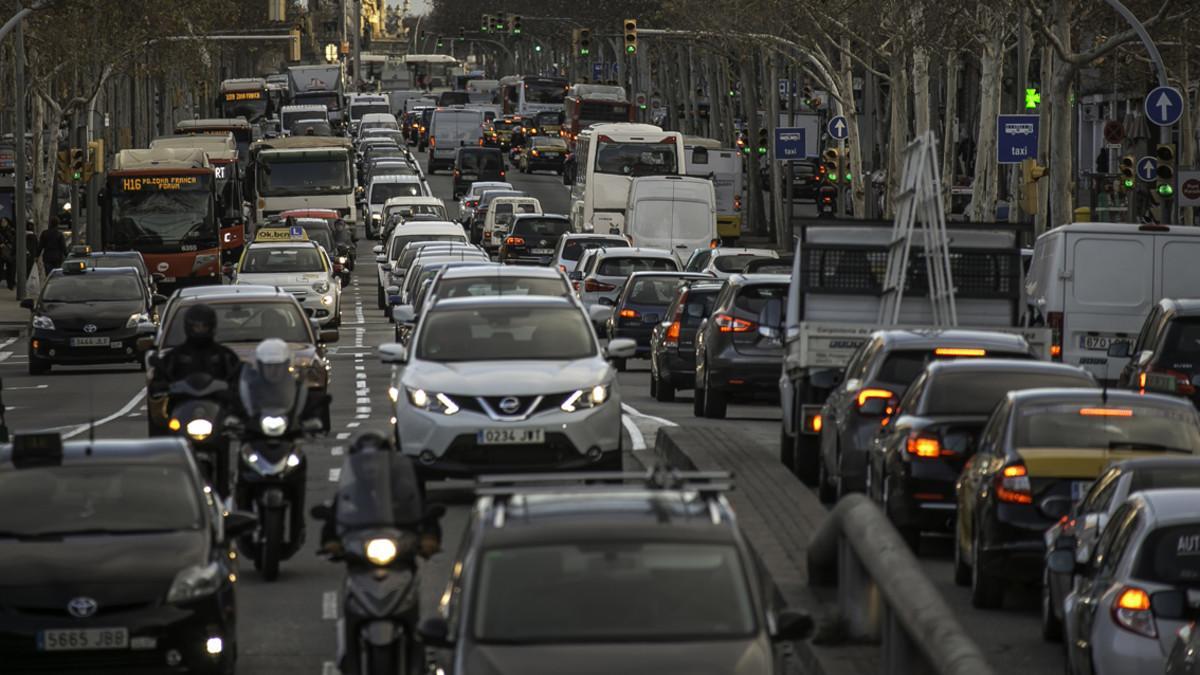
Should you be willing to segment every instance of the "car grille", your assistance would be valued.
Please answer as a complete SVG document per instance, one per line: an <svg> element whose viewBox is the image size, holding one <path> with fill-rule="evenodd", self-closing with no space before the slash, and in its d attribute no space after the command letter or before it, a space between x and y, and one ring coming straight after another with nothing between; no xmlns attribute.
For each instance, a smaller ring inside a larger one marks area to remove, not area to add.
<svg viewBox="0 0 1200 675"><path fill-rule="evenodd" d="M486 415L495 419L521 419L544 412L559 410L561 406L574 392L553 394L518 396L511 397L517 399L518 405L513 412L504 412L500 406L501 401L510 397L506 396L491 396L477 397L454 395L448 397L462 409Z"/></svg>
<svg viewBox="0 0 1200 675"><path fill-rule="evenodd" d="M480 466L553 467L569 461L577 461L582 457L564 433L546 433L544 444L524 445L507 445L485 446L478 445L475 434L464 434L456 437L442 457L443 461Z"/></svg>
<svg viewBox="0 0 1200 675"><path fill-rule="evenodd" d="M73 618L68 612L65 605L54 607L22 606L10 606L5 609L9 611L18 614L30 616L61 618ZM117 605L100 602L94 615L98 617L130 611L135 611L151 607L155 603L133 603Z"/></svg>

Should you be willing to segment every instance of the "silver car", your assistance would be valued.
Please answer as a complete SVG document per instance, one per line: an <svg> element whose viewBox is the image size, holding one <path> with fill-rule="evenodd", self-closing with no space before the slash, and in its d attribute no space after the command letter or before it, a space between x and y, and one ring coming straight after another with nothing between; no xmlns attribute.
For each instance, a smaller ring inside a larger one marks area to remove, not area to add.
<svg viewBox="0 0 1200 675"><path fill-rule="evenodd" d="M393 404L398 448L415 459L422 479L473 476L484 473L594 469L603 471L621 469L621 398L611 358L629 358L637 347L631 340L617 340L602 349L577 300L561 297L495 297L436 299L423 313L408 347L393 342L378 348L383 362L394 365L389 395Z"/></svg>

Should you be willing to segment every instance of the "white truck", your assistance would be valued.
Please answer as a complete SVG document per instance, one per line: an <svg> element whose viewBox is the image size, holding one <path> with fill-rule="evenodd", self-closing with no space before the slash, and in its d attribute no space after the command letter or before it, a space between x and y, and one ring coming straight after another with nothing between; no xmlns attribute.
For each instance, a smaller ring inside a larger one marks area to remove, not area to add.
<svg viewBox="0 0 1200 675"><path fill-rule="evenodd" d="M799 225L787 309L781 332L784 354L779 384L782 419L780 457L791 458L800 477L810 483L815 480L819 435L812 422L830 391L841 382L842 373L852 355L873 331L888 328L931 328L933 319L923 249L918 239L913 241L906 278L907 282L898 325L880 325L878 315L893 228L891 223L841 220ZM990 224L956 223L949 227L950 258L959 327L1019 334L1044 358L1049 359L1051 336L1048 328L1021 327L1023 269L1021 261L1021 227Z"/></svg>
<svg viewBox="0 0 1200 675"><path fill-rule="evenodd" d="M271 216L291 209L329 209L335 211L348 222L355 222L356 216L354 173L354 148L348 139L334 137L299 136L255 142L251 149L247 195L253 198L255 223L261 225Z"/></svg>

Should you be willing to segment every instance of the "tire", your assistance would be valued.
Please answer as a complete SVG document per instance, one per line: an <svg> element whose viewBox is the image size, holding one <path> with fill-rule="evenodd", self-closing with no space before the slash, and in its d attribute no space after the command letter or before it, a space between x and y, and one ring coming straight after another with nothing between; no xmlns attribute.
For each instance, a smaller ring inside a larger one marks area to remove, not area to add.
<svg viewBox="0 0 1200 675"><path fill-rule="evenodd" d="M675 398L675 388L668 378L652 375L652 381L653 395L656 401L665 403L674 402Z"/></svg>
<svg viewBox="0 0 1200 675"><path fill-rule="evenodd" d="M652 372L650 379L650 383L649 385L650 391L650 397L657 399L658 385L657 379Z"/></svg>
<svg viewBox="0 0 1200 675"><path fill-rule="evenodd" d="M790 471L794 474L795 472L794 460L795 450L795 437L787 434L786 430L781 423L779 455L781 463Z"/></svg>
<svg viewBox="0 0 1200 675"><path fill-rule="evenodd" d="M704 416L713 419L725 419L727 410L727 398L725 393L712 388L706 371L706 383L704 400L703 404L704 412Z"/></svg>
<svg viewBox="0 0 1200 675"><path fill-rule="evenodd" d="M260 542L260 551L258 559L264 581L275 581L278 577L282 553L284 526L283 509L273 508L262 512L262 536Z"/></svg>
<svg viewBox="0 0 1200 675"><path fill-rule="evenodd" d="M969 587L971 582L971 570L963 556L958 534L956 529L954 545L953 572L954 583L958 586L963 587Z"/></svg>
<svg viewBox="0 0 1200 675"><path fill-rule="evenodd" d="M386 299L383 287L379 286L377 289L377 308L381 310L386 309Z"/></svg>
<svg viewBox="0 0 1200 675"><path fill-rule="evenodd" d="M798 433L793 438L793 457L792 464L795 475L806 485L811 487L816 485L817 479L817 454L820 449L812 447L815 443L814 436ZM801 401L797 398L794 403L795 407L793 418L796 422L798 428L802 424L803 416L801 410Z"/></svg>
<svg viewBox="0 0 1200 675"><path fill-rule="evenodd" d="M818 457L817 461L818 467L818 476L817 480L818 490L818 496L821 502L829 504L835 503L837 499L836 491L830 480L825 464L823 455Z"/></svg>
<svg viewBox="0 0 1200 675"><path fill-rule="evenodd" d="M694 394L693 399L693 410L694 416L703 418L705 415L705 410L704 401L706 391L700 386L701 382L697 381L696 386L693 390Z"/></svg>
<svg viewBox="0 0 1200 675"><path fill-rule="evenodd" d="M1061 641L1063 630L1062 620L1055 615L1051 605L1052 597L1048 569L1043 568L1041 596L1041 632L1044 640L1052 643Z"/></svg>
<svg viewBox="0 0 1200 675"><path fill-rule="evenodd" d="M371 675L397 675L400 671L395 644L378 646L374 645L367 645L366 658L367 662L364 670Z"/></svg>
<svg viewBox="0 0 1200 675"><path fill-rule="evenodd" d="M986 573L980 563L980 556L981 546L979 539L977 525L973 538L971 574L970 580L971 602L972 606L978 609L996 609L1000 607L1004 598L1005 587L1003 581Z"/></svg>
<svg viewBox="0 0 1200 675"><path fill-rule="evenodd" d="M51 370L52 365L50 361L30 355L28 362L28 371L29 375L41 375L48 374Z"/></svg>

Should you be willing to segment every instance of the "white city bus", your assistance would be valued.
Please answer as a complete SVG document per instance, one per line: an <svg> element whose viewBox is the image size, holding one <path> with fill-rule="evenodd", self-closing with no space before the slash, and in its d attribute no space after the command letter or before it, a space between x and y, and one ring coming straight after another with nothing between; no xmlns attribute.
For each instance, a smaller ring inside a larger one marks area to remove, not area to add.
<svg viewBox="0 0 1200 675"><path fill-rule="evenodd" d="M500 80L500 93L501 103L504 114L514 114L528 116L538 112L549 111L561 112L569 85L565 78L521 75L523 76L506 76Z"/></svg>
<svg viewBox="0 0 1200 675"><path fill-rule="evenodd" d="M686 175L683 135L676 131L664 131L660 127L646 124L620 123L594 125L578 134L574 157L575 163L570 215L573 231L580 231L590 224L595 232L623 234L627 204L632 181L635 177L657 175Z"/></svg>
<svg viewBox="0 0 1200 675"><path fill-rule="evenodd" d="M404 88L420 89L436 93L453 90L456 77L465 74L465 70L460 62L452 56L445 54L409 54L404 57L404 62L409 74L409 86Z"/></svg>

